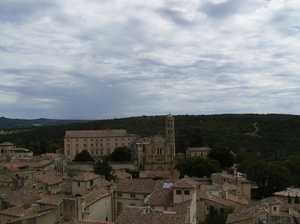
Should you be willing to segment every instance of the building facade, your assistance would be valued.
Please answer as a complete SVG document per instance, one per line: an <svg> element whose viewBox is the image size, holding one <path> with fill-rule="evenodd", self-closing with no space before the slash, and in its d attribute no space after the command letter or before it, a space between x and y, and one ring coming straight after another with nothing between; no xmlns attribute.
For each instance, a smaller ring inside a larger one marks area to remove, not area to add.
<svg viewBox="0 0 300 224"><path fill-rule="evenodd" d="M86 150L90 153L92 157L94 157L111 154L115 148L120 147L126 146L131 148L133 143L138 137L136 134L130 134L125 130L121 129L119 130L88 130L70 131L66 131L64 139L64 153L68 160L73 160L76 154L80 153L84 150Z"/></svg>

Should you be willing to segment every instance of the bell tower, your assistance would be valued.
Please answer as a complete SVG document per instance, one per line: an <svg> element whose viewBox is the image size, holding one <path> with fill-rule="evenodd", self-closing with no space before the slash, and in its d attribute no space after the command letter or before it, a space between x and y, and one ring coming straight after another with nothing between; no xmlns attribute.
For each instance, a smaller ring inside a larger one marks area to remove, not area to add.
<svg viewBox="0 0 300 224"><path fill-rule="evenodd" d="M171 156L175 157L176 152L175 143L175 120L174 116L169 113L166 117L165 120L165 136L167 141L170 142L171 147L173 155Z"/></svg>

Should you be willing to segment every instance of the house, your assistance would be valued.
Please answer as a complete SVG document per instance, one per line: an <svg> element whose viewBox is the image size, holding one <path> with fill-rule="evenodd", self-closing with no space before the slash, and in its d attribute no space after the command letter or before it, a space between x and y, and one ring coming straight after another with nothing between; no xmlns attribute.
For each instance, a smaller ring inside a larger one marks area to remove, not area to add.
<svg viewBox="0 0 300 224"><path fill-rule="evenodd" d="M155 180L147 179L123 179L125 180L120 179L116 187L113 192L114 204L113 203L114 217L114 221L116 218L121 212L126 205L135 206L143 206L144 204L144 199L153 192L156 182Z"/></svg>
<svg viewBox="0 0 300 224"><path fill-rule="evenodd" d="M0 186L3 187L13 187L13 179L6 175L0 175Z"/></svg>
<svg viewBox="0 0 300 224"><path fill-rule="evenodd" d="M202 157L207 158L208 155L211 150L211 148L209 147L188 147L188 149L186 151L186 156L187 158L192 157Z"/></svg>
<svg viewBox="0 0 300 224"><path fill-rule="evenodd" d="M140 206L126 206L115 221L116 224L125 224L129 223L134 224L150 224L157 223L166 224L173 223L180 224L184 224L197 223L191 220L196 219L192 215L191 211L192 207L191 199L183 202L175 204L172 209L173 210L167 211L159 211L155 210L150 207Z"/></svg>
<svg viewBox="0 0 300 224"><path fill-rule="evenodd" d="M36 176L37 188L38 189L43 191L47 191L48 194L57 194L61 192L62 190L62 178L55 175L51 173L47 173L40 175Z"/></svg>
<svg viewBox="0 0 300 224"><path fill-rule="evenodd" d="M100 175L89 172L86 172L74 177L72 180L72 194L75 195L79 195L81 196L86 194L94 187L101 188L102 186L102 179Z"/></svg>
<svg viewBox="0 0 300 224"><path fill-rule="evenodd" d="M64 139L64 154L68 160L73 160L76 154L80 153L81 151L86 150L94 157L100 156L107 155L113 152L115 148L120 147L126 146L131 148L131 146L138 136L135 134L129 134L126 130L122 129L116 130L84 130L70 131L66 131Z"/></svg>
<svg viewBox="0 0 300 224"><path fill-rule="evenodd" d="M111 222L113 217L112 210L112 192L108 190L101 188L97 188L99 189L94 189L88 193L81 197L85 200L85 205L83 213L83 219L94 220L106 221L110 221Z"/></svg>
<svg viewBox="0 0 300 224"><path fill-rule="evenodd" d="M291 201L291 203L295 203L295 200L297 196L299 201L300 199L300 188L288 188L285 190L273 193L275 198L279 199L279 200L288 202L288 197L290 197Z"/></svg>
<svg viewBox="0 0 300 224"><path fill-rule="evenodd" d="M25 148L22 148L16 147L16 145L12 143L8 142L5 142L0 144L0 157L9 157L24 158L31 157L33 156L33 152Z"/></svg>

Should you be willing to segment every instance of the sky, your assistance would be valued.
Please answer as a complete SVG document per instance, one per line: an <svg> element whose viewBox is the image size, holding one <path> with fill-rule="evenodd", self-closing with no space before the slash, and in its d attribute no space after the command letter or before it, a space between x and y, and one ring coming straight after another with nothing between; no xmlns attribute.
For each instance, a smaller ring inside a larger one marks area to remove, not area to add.
<svg viewBox="0 0 300 224"><path fill-rule="evenodd" d="M198 115L202 114L249 113L267 114L272 113L300 115L300 0L180 0L176 1L168 0L62 0L0 0L0 116L28 119L42 118L63 119L108 119L147 115L183 114Z"/></svg>

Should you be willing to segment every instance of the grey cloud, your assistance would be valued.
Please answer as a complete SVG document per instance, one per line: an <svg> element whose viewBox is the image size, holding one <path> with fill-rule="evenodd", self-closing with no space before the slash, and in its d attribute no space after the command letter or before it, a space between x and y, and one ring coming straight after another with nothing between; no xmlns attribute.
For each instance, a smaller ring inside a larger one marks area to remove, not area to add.
<svg viewBox="0 0 300 224"><path fill-rule="evenodd" d="M193 25L193 22L189 21L190 20L185 19L180 11L172 10L166 8L162 8L157 10L157 13L160 15L164 18L172 22L177 25L182 26L180 27L185 27Z"/></svg>

